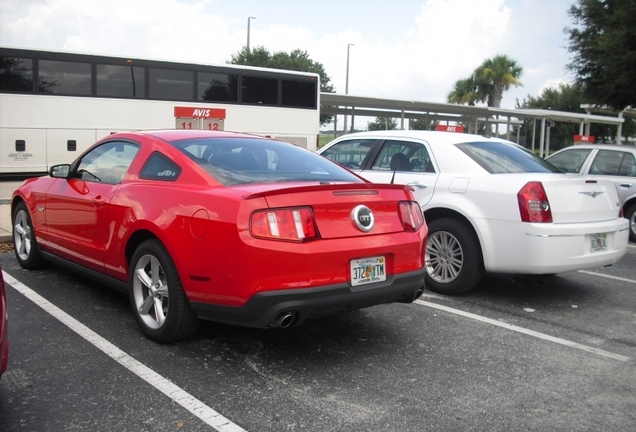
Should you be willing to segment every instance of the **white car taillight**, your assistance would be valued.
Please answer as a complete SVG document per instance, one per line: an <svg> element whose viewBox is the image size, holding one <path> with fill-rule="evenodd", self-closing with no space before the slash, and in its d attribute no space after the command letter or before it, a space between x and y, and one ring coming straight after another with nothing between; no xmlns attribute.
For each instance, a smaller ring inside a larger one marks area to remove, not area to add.
<svg viewBox="0 0 636 432"><path fill-rule="evenodd" d="M407 231L416 231L422 226L424 222L424 218L420 207L417 202L409 201L404 201L399 203L400 216L404 230Z"/></svg>
<svg viewBox="0 0 636 432"><path fill-rule="evenodd" d="M297 207L293 208L273 209L262 210L253 213L251 217L250 230L251 234L256 237L274 240L281 240L301 242L317 239L318 235L315 223L312 209L309 207Z"/></svg>
<svg viewBox="0 0 636 432"><path fill-rule="evenodd" d="M549 202L543 186L541 182L528 182L517 194L520 213L522 222L552 223L552 216Z"/></svg>

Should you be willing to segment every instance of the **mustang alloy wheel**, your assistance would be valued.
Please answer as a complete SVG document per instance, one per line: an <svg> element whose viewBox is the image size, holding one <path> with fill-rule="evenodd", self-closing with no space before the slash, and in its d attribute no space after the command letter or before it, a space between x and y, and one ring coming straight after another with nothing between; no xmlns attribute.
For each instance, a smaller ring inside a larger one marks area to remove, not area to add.
<svg viewBox="0 0 636 432"><path fill-rule="evenodd" d="M471 290L479 281L483 274L483 262L480 248L474 232L463 223L455 219L449 218L442 218L431 221L428 226L429 230L425 254L426 276L426 283L428 288L436 292L450 295L463 293Z"/></svg>
<svg viewBox="0 0 636 432"><path fill-rule="evenodd" d="M148 240L140 245L133 256L130 274L130 299L134 314L140 327L145 335L156 342L166 343L186 338L195 333L199 324L198 319L190 308L175 266L164 246L157 240Z"/></svg>
<svg viewBox="0 0 636 432"><path fill-rule="evenodd" d="M23 268L30 269L34 269L41 268L45 263L41 256L37 245L32 223L27 207L23 202L16 206L13 216L13 232L14 250L17 261Z"/></svg>

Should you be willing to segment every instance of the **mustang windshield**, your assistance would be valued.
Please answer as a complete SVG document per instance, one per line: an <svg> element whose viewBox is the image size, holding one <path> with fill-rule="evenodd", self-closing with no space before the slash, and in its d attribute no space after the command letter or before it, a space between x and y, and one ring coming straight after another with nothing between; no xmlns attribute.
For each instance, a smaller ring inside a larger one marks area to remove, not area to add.
<svg viewBox="0 0 636 432"><path fill-rule="evenodd" d="M174 141L170 143L195 161L220 183L227 186L252 183L264 183L288 181L328 182L362 182L362 180L337 164L308 150L285 143L272 140L244 138L204 138Z"/></svg>

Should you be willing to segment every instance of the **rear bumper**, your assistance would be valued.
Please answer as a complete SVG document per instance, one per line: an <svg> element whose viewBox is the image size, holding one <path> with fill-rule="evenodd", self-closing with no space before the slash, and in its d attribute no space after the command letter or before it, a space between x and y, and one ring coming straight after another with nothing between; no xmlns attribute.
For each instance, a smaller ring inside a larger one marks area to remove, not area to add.
<svg viewBox="0 0 636 432"><path fill-rule="evenodd" d="M496 225L488 228L497 234L491 236L487 246L491 249L484 252L484 257L491 258L485 263L487 271L503 273L550 274L607 266L615 263L626 254L629 233L627 221L621 218L611 221L587 224L530 224L515 222L498 221ZM592 236L602 233L607 235L607 250L599 251L592 251Z"/></svg>
<svg viewBox="0 0 636 432"><path fill-rule="evenodd" d="M301 325L306 319L393 302L410 303L419 297L424 289L425 269L414 272L390 276L383 282L361 287L352 287L348 284L344 284L302 289L286 289L263 292L254 295L241 307L222 306L208 303L191 302L190 305L199 318L212 321L248 327L260 328L274 326L277 318L288 313L293 313L293 326Z"/></svg>

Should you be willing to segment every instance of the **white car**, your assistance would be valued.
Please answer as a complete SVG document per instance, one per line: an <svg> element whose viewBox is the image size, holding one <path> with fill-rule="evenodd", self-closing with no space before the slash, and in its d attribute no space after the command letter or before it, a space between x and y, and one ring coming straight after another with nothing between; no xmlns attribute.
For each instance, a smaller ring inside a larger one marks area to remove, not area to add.
<svg viewBox="0 0 636 432"><path fill-rule="evenodd" d="M318 153L347 167L370 181L411 185L426 217L429 233L425 253L427 286L434 291L446 294L457 294L469 291L480 281L485 272L513 274L550 274L606 266L617 262L626 252L629 232L628 221L623 218L617 191L612 182L563 173L550 163L512 142L484 136L434 131L374 131L344 135L321 148Z"/></svg>
<svg viewBox="0 0 636 432"><path fill-rule="evenodd" d="M571 146L554 153L547 158L551 163L565 172L591 176L595 178L611 180L616 184L625 217L630 221L630 240L636 243L636 146L626 145L583 144Z"/></svg>

